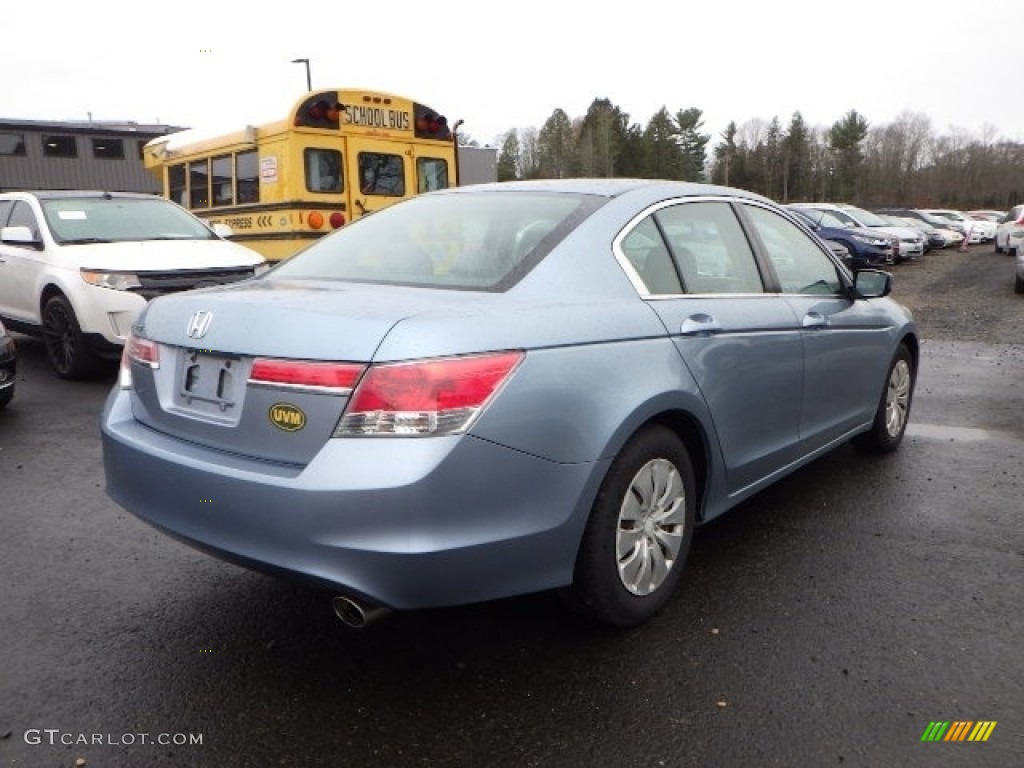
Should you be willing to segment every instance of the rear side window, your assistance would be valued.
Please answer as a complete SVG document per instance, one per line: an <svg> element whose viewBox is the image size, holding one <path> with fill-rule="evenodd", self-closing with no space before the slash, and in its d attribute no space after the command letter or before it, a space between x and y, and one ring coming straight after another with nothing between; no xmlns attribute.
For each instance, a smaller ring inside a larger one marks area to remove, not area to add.
<svg viewBox="0 0 1024 768"><path fill-rule="evenodd" d="M650 295L671 295L683 293L681 281L671 255L652 216L641 221L622 241L620 247L625 257L630 263Z"/></svg>
<svg viewBox="0 0 1024 768"><path fill-rule="evenodd" d="M684 292L692 294L762 293L764 288L754 255L731 206L727 202L707 201L684 203L659 210L655 215L682 278Z"/></svg>
<svg viewBox="0 0 1024 768"><path fill-rule="evenodd" d="M584 195L541 193L527 194L473 193L422 195L384 208L326 236L276 268L271 277L344 280L357 282L496 291L506 290L532 269L575 225L603 203L605 199Z"/></svg>

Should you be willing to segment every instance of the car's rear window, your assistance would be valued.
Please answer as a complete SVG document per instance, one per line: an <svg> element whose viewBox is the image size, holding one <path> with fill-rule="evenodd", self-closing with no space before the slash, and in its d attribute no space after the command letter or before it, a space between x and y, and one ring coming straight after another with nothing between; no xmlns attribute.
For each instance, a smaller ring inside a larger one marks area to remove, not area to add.
<svg viewBox="0 0 1024 768"><path fill-rule="evenodd" d="M214 239L214 233L200 220L172 202L162 198L71 197L40 200L52 236L58 243L67 244L128 241Z"/></svg>
<svg viewBox="0 0 1024 768"><path fill-rule="evenodd" d="M584 218L605 202L604 198L587 195L519 191L515 192L441 193L418 196L373 213L320 240L276 268L267 278L322 279L460 289L498 291L507 289L529 271Z"/></svg>

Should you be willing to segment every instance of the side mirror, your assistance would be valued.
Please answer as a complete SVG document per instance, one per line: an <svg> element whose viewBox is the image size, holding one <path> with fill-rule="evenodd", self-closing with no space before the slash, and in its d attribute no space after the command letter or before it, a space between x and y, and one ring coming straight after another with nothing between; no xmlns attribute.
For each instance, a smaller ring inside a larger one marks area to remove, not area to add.
<svg viewBox="0 0 1024 768"><path fill-rule="evenodd" d="M227 225L219 222L212 225L213 232L222 238L227 239L233 236L233 229Z"/></svg>
<svg viewBox="0 0 1024 768"><path fill-rule="evenodd" d="M854 274L854 289L859 298L878 298L887 296L891 293L892 283L892 275L885 271L873 269L857 270Z"/></svg>
<svg viewBox="0 0 1024 768"><path fill-rule="evenodd" d="M0 242L11 245L31 247L38 250L42 249L43 245L42 241L34 237L29 227L25 226L9 226L0 229Z"/></svg>

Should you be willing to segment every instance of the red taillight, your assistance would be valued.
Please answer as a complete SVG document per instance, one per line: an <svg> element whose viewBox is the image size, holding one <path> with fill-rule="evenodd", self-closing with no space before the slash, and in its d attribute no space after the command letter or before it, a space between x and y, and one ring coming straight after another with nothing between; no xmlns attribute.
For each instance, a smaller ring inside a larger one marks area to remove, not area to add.
<svg viewBox="0 0 1024 768"><path fill-rule="evenodd" d="M330 226L334 229L339 228L345 224L345 217L341 212L335 211L330 214L329 220Z"/></svg>
<svg viewBox="0 0 1024 768"><path fill-rule="evenodd" d="M126 389L132 387L131 363L137 363L153 369L159 368L160 364L159 346L153 341L133 335L129 335L122 352L119 380L119 386Z"/></svg>
<svg viewBox="0 0 1024 768"><path fill-rule="evenodd" d="M523 358L523 352L504 352L495 354L371 366L359 385L336 432L336 436L385 434L398 435L428 435L451 434L465 430Z"/></svg>
<svg viewBox="0 0 1024 768"><path fill-rule="evenodd" d="M156 343L150 340L131 335L126 342L125 353L128 359L151 368L158 368L160 363L159 347Z"/></svg>
<svg viewBox="0 0 1024 768"><path fill-rule="evenodd" d="M260 358L254 361L249 378L250 383L273 385L306 389L334 391L341 394L351 390L362 374L365 366L359 364L310 361L298 361Z"/></svg>

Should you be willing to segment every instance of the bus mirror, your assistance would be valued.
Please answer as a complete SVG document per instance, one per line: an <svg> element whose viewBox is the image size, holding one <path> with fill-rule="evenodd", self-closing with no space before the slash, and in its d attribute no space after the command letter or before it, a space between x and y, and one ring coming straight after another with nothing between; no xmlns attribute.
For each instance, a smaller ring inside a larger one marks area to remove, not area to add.
<svg viewBox="0 0 1024 768"><path fill-rule="evenodd" d="M222 238L227 239L233 236L233 229L227 225L219 222L212 225L212 228L215 234Z"/></svg>

